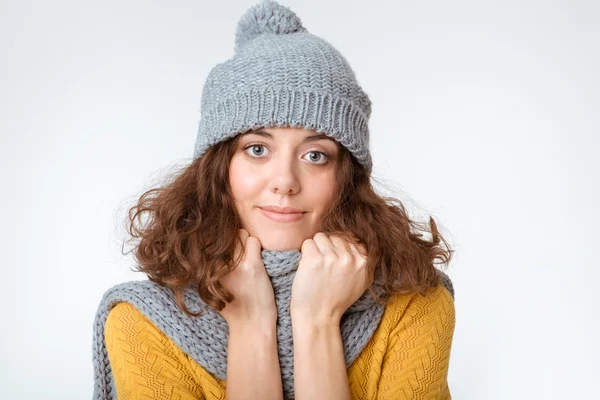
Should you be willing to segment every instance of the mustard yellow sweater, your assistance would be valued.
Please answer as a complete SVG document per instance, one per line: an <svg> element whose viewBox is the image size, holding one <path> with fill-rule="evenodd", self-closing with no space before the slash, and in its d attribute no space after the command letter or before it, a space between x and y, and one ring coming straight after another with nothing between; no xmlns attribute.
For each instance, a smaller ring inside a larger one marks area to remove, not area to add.
<svg viewBox="0 0 600 400"><path fill-rule="evenodd" d="M455 312L454 303L450 292L441 284L428 297L417 294L395 296L386 308L380 324L370 341L347 371L349 385L353 400L378 399L452 399L447 381L450 354L455 324ZM107 316L105 331L106 346L119 400L138 399L225 400L226 382L214 377L188 356L160 330L130 303L123 302L116 305Z"/></svg>

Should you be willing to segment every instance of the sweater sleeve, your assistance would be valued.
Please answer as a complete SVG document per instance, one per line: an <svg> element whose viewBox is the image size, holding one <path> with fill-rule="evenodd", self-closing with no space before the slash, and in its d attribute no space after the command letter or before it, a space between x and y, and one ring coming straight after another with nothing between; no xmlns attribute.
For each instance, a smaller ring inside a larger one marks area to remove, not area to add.
<svg viewBox="0 0 600 400"><path fill-rule="evenodd" d="M450 293L443 285L439 285L428 295L414 294L402 309L399 309L398 323L391 332L387 350L383 360L377 399L381 400L394 399L421 399L450 400L451 396L447 380L451 347L455 325L455 311L453 298Z"/></svg>
<svg viewBox="0 0 600 400"><path fill-rule="evenodd" d="M107 351L119 400L140 399L169 399L192 400L204 399L201 386L194 374L187 355L174 344L169 338L138 310L128 302L121 302L112 309L107 317L105 328L105 336Z"/></svg>

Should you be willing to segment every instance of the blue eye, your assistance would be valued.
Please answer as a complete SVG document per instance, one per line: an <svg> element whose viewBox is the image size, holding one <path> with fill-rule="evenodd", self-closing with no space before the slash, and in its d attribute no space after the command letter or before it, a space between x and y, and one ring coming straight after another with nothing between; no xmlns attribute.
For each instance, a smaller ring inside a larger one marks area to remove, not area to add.
<svg viewBox="0 0 600 400"><path fill-rule="evenodd" d="M316 151L312 151L307 154L314 154L321 155L324 162L320 163L316 163L319 164L323 164L327 162L329 158L328 155L322 152Z"/></svg>
<svg viewBox="0 0 600 400"><path fill-rule="evenodd" d="M265 148L265 146L257 144L252 144L248 146L243 149L246 150L252 148L252 149L259 148ZM262 157L259 155L260 156L256 156L258 158ZM251 156L254 157L256 157L255 156Z"/></svg>
<svg viewBox="0 0 600 400"><path fill-rule="evenodd" d="M266 148L266 146L261 144L249 144L243 148L247 155L252 158L262 158L266 156L260 152L258 154L254 153L254 155L247 151L247 150L251 149L255 150L256 149ZM308 161L313 161L314 164L320 164L318 165L326 164L329 160L329 155L323 152L317 151L311 151L306 154L316 154L321 156L323 162L317 162L313 157Z"/></svg>

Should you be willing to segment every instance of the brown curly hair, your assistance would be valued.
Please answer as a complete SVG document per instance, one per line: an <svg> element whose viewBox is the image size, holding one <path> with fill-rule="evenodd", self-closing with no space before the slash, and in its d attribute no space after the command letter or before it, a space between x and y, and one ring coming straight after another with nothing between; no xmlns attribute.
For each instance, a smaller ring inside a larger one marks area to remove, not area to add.
<svg viewBox="0 0 600 400"><path fill-rule="evenodd" d="M192 284L204 302L220 312L235 297L220 284L220 280L234 268L238 261L233 259L236 242L242 244L237 231L243 227L234 204L228 178L229 163L236 150L240 135L234 137L211 146L202 156L172 176L166 184L146 191L129 211L126 223L128 233L132 237L126 242L134 242L134 248L124 254L134 251L134 258L138 264L133 270L145 273L151 281L173 289L178 306L189 316L199 316L203 312L192 313L185 304L183 296L186 287ZM336 194L323 218L321 231L329 236L335 234L365 246L368 253L367 272L384 291L379 297L371 286L368 291L378 303L386 304L392 295L418 292L424 295L442 282L434 264L436 259L448 266L453 252L439 232L433 218L429 219L432 237L430 242L423 238L422 232L426 230L425 224L411 220L399 199L378 195L371 184L371 175L344 146L339 145Z"/></svg>

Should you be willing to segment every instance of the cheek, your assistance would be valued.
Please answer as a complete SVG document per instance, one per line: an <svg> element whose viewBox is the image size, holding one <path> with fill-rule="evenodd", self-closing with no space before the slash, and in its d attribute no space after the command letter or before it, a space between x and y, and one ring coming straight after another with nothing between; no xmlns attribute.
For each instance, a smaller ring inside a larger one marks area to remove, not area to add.
<svg viewBox="0 0 600 400"><path fill-rule="evenodd" d="M250 197L258 191L260 187L260 180L256 174L250 172L248 168L241 162L237 160L232 160L229 171L229 181L233 195L237 199L242 199Z"/></svg>
<svg viewBox="0 0 600 400"><path fill-rule="evenodd" d="M333 201L335 186L335 178L331 177L330 179L323 179L315 181L309 183L306 187L310 188L310 196L315 207L321 211L327 207L331 201Z"/></svg>

